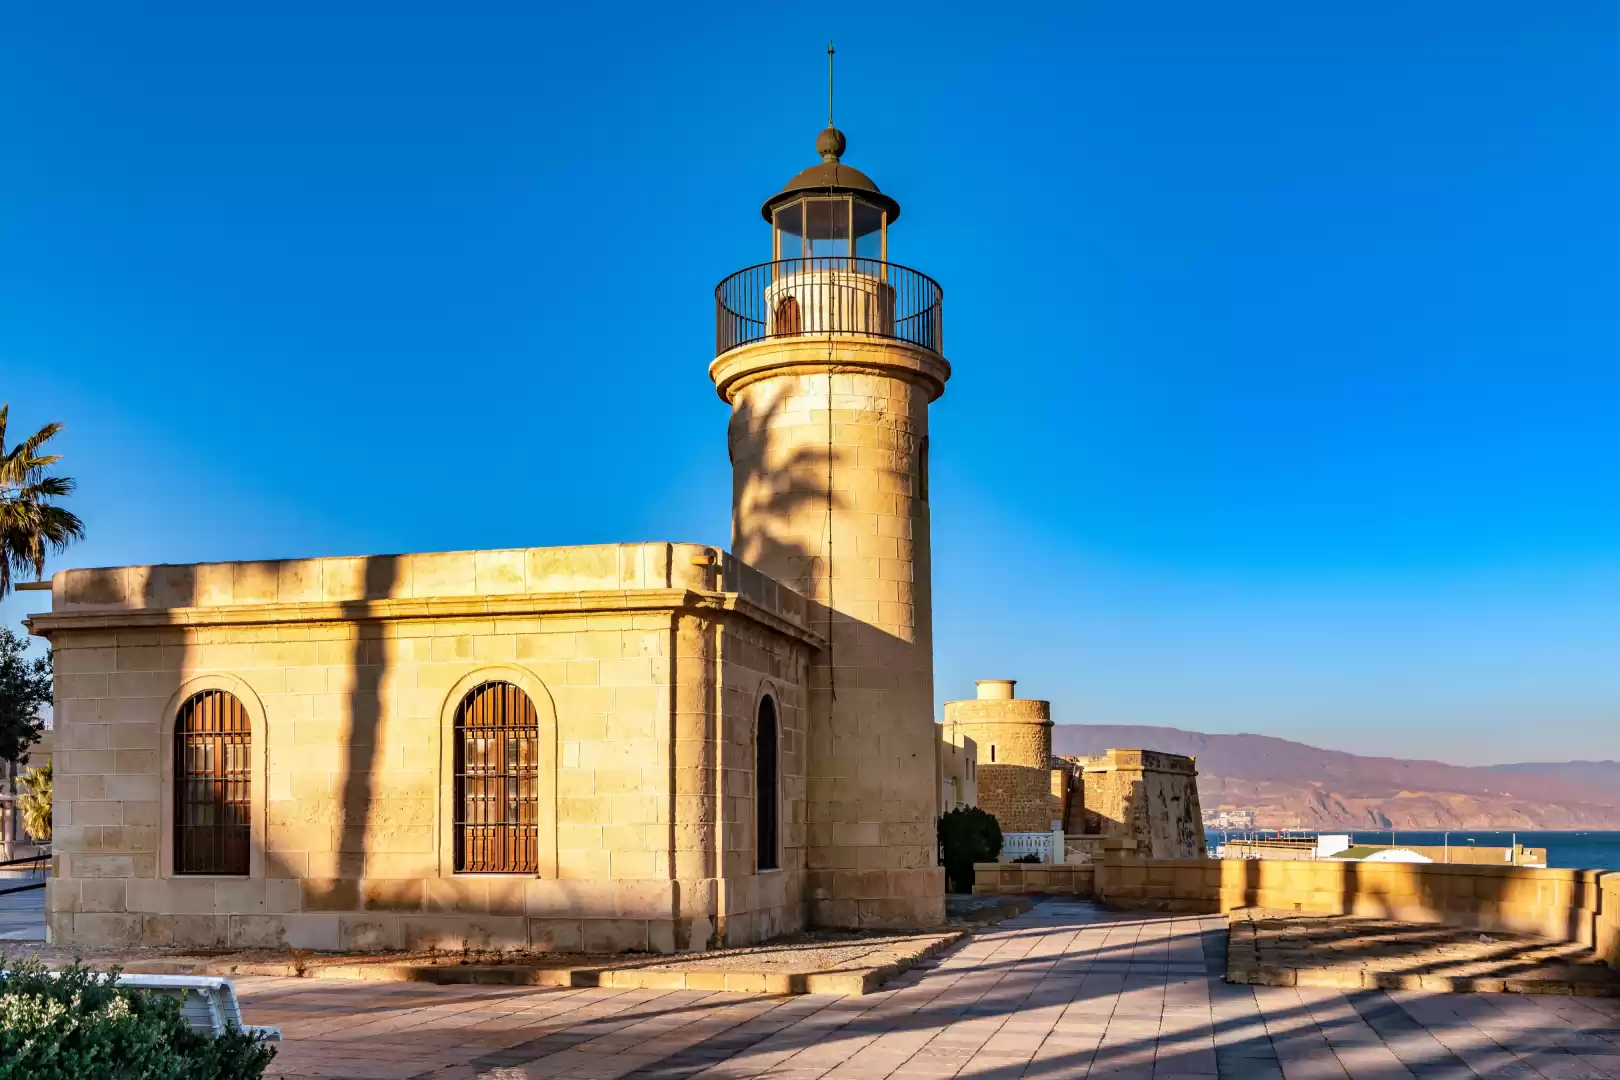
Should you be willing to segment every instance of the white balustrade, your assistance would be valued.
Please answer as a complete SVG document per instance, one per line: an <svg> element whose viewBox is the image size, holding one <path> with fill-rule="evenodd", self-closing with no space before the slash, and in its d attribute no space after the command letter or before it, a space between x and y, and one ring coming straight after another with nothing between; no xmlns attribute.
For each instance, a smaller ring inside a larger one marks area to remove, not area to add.
<svg viewBox="0 0 1620 1080"><path fill-rule="evenodd" d="M1037 833L1004 833L1000 862L1010 862L1023 856L1034 855L1043 863L1053 863L1053 832L1039 832Z"/></svg>

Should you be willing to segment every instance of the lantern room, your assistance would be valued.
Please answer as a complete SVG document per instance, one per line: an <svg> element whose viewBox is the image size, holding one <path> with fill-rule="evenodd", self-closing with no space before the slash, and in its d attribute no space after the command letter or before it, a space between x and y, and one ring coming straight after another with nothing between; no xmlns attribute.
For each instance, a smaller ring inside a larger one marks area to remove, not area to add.
<svg viewBox="0 0 1620 1080"><path fill-rule="evenodd" d="M795 175L780 192L765 202L761 213L772 226L772 260L825 259L888 261L888 227L899 217L899 202L881 192L868 176L840 161L847 144L844 134L831 125L819 134L815 147L823 160Z"/></svg>
<svg viewBox="0 0 1620 1080"><path fill-rule="evenodd" d="M847 138L831 124L819 133L815 144L822 161L803 170L764 203L760 211L771 227L770 259L729 276L717 287L717 354L764 339L804 336L851 335L896 339L936 352L941 352L941 289L930 277L889 261L889 230L900 214L899 202L881 191L868 175L842 162Z"/></svg>

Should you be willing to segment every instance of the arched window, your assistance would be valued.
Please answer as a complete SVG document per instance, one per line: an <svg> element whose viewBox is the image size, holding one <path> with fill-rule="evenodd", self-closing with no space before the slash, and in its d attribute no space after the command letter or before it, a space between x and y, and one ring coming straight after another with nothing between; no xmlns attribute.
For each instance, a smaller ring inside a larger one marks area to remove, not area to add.
<svg viewBox="0 0 1620 1080"><path fill-rule="evenodd" d="M790 295L783 298L776 306L774 317L774 335L796 335L802 333L802 321L799 303L795 296Z"/></svg>
<svg viewBox="0 0 1620 1080"><path fill-rule="evenodd" d="M776 710L771 697L765 697L760 702L756 740L755 785L757 869L770 870L779 868L778 850L778 734Z"/></svg>
<svg viewBox="0 0 1620 1080"><path fill-rule="evenodd" d="M529 697L519 688L507 682L486 682L472 689L459 704L455 717L455 869L467 873L534 873L538 872L539 756L538 715Z"/></svg>
<svg viewBox="0 0 1620 1080"><path fill-rule="evenodd" d="M178 710L174 732L174 873L181 874L243 875L249 874L251 833L251 722L240 701L227 691L205 690L187 699Z"/></svg>

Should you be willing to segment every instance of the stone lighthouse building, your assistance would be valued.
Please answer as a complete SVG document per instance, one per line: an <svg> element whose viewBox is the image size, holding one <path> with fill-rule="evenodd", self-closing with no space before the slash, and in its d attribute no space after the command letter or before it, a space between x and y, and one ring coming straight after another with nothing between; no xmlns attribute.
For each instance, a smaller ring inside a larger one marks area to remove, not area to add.
<svg viewBox="0 0 1620 1080"><path fill-rule="evenodd" d="M54 875L47 892L48 934L60 944L343 949L690 950L751 943L802 927L918 927L942 921L944 887L933 838L940 797L932 703L927 407L945 388L940 287L888 257L900 204L842 160L846 139L831 126L816 140L820 158L764 203L763 259L717 286L717 344L709 375L731 408L732 547L662 542L63 570L52 578L51 607L28 621L56 649Z"/></svg>
<svg viewBox="0 0 1620 1080"><path fill-rule="evenodd" d="M934 824L939 802L935 764L928 463L928 406L942 394L950 370L942 351L941 290L925 275L889 261L889 237L901 207L866 175L842 162L846 136L830 125L815 141L822 160L797 174L761 207L770 228L770 260L728 277L719 287L718 355L709 369L720 395L734 408L728 437L733 471L733 554L811 601L811 622L825 642L810 668L807 814L812 920L823 925L919 925L943 918L943 878L936 859Z"/></svg>

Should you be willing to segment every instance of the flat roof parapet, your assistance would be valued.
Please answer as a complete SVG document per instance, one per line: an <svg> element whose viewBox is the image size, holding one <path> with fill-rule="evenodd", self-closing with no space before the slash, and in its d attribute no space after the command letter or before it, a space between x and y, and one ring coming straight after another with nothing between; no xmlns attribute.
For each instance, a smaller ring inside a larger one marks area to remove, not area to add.
<svg viewBox="0 0 1620 1080"><path fill-rule="evenodd" d="M228 621L272 621L453 615L477 609L493 613L687 605L689 596L785 625L801 637L815 637L805 598L718 548L693 543L645 542L637 543L75 569L60 571L51 578L51 611L32 619L42 627L92 617L159 617L171 612L170 623L201 623L233 615Z"/></svg>

